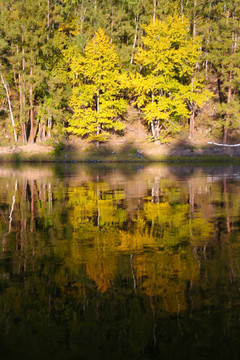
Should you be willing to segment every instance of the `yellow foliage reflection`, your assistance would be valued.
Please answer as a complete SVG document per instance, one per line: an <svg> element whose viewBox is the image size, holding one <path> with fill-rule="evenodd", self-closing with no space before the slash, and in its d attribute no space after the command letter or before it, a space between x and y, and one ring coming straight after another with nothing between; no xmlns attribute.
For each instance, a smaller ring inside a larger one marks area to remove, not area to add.
<svg viewBox="0 0 240 360"><path fill-rule="evenodd" d="M105 256L105 257L101 254L96 254L95 256L91 258L89 262L86 265L86 271L90 279L94 280L97 286L98 291L100 291L103 293L109 288L113 285L113 282L116 275L116 258L113 256Z"/></svg>
<svg viewBox="0 0 240 360"><path fill-rule="evenodd" d="M232 257L238 250L238 243L231 243L230 235L234 228L234 221L239 213L238 189L235 184L229 184L225 181L213 183L204 178L192 178L185 181L178 181L167 174L158 170L155 177L154 173L145 173L145 178L136 181L134 176L129 180L122 177L92 177L85 172L82 178L71 183L71 178L67 187L58 179L55 184L53 174L35 180L35 173L30 180L19 177L7 181L4 177L1 181L3 206L1 212L0 230L2 234L2 252L13 251L14 255L13 268L14 273L36 269L36 259L51 258L50 263L44 262L39 266L42 276L47 277L49 273L49 264L57 262L54 280L58 285L63 297L68 297L87 303L86 287L90 284L92 290L104 293L112 289L118 281L123 283L123 287L127 285L129 292L157 298L152 304L158 304L160 310L170 313L175 313L186 310L186 291L191 283L198 283L204 262L213 252L211 247L215 246L221 252L222 270L227 282L226 267L232 279L238 271ZM217 282L218 277L208 264L209 276ZM216 235L216 228L220 231L225 225L225 234L221 230L221 240ZM12 249L13 240L8 241L15 231L16 241ZM218 247L218 241L223 241L222 247Z"/></svg>
<svg viewBox="0 0 240 360"><path fill-rule="evenodd" d="M133 264L140 289L149 296L161 296L162 307L164 311L172 313L182 311L186 309L185 291L186 287L186 281L191 280L197 280L199 276L199 270L198 266L190 250L187 254L184 250L176 253L169 251L156 252L143 255L136 255L133 260Z"/></svg>

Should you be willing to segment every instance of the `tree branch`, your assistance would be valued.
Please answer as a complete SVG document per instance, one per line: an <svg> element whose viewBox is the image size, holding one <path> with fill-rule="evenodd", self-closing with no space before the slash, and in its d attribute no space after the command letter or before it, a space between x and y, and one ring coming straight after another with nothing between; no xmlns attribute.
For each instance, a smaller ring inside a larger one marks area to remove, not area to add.
<svg viewBox="0 0 240 360"><path fill-rule="evenodd" d="M229 144L223 144L212 142L208 142L206 143L218 146L229 147L239 147L240 146L240 142L239 144L227 145Z"/></svg>

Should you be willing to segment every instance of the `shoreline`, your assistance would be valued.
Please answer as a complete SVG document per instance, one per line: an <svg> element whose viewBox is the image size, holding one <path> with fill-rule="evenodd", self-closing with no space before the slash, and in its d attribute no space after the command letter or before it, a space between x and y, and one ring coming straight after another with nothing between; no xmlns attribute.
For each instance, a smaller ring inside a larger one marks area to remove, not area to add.
<svg viewBox="0 0 240 360"><path fill-rule="evenodd" d="M139 164L158 163L191 163L215 163L222 164L229 163L240 163L240 149L228 148L220 149L213 146L176 146L168 145L152 146L148 146L141 144L127 144L123 147L105 145L97 149L93 146L89 147L75 147L70 143L65 146L60 148L47 145L37 144L31 144L16 146L0 147L0 163L90 163L135 163Z"/></svg>
<svg viewBox="0 0 240 360"><path fill-rule="evenodd" d="M158 164L175 164L188 163L192 165L195 163L197 164L202 163L209 163L213 164L218 165L229 163L240 163L240 155L233 156L221 155L217 156L211 155L197 155L187 156L183 155L175 156L166 156L159 159L106 159L93 157L80 159L72 158L67 159L60 157L42 158L41 154L39 155L25 156L27 155L23 154L19 156L14 155L10 156L0 156L0 164L9 163L19 164L22 163L28 163L51 164L86 164L125 164Z"/></svg>

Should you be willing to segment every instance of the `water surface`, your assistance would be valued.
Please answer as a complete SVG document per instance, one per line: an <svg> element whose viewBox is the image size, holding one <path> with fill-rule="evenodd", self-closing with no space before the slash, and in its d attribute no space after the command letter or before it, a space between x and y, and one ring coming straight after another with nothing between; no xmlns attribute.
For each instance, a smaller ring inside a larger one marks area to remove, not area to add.
<svg viewBox="0 0 240 360"><path fill-rule="evenodd" d="M94 164L54 167L24 166L17 168L6 166L0 168L0 343L1 359L105 359L238 359L240 351L240 168L236 166L202 168L182 166L153 166L141 167L133 165L111 166Z"/></svg>

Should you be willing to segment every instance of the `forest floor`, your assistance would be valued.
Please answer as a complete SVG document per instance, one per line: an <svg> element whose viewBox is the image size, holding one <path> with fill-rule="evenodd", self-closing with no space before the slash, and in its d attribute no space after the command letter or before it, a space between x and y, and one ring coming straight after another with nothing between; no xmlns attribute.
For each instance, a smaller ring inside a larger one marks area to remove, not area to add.
<svg viewBox="0 0 240 360"><path fill-rule="evenodd" d="M149 141L146 130L140 121L136 121L126 127L124 136L112 136L109 141L100 145L98 149L96 145L72 136L66 143L56 142L41 144L37 143L33 144L4 146L0 146L0 161L47 162L148 162L152 161L181 162L189 162L204 161L208 162L225 161L229 161L240 162L240 147L231 148L212 145L207 144L207 141L212 141L212 139L199 133L196 133L194 143L189 141L186 134L181 134L177 137L167 144L161 144L158 142L153 142Z"/></svg>

